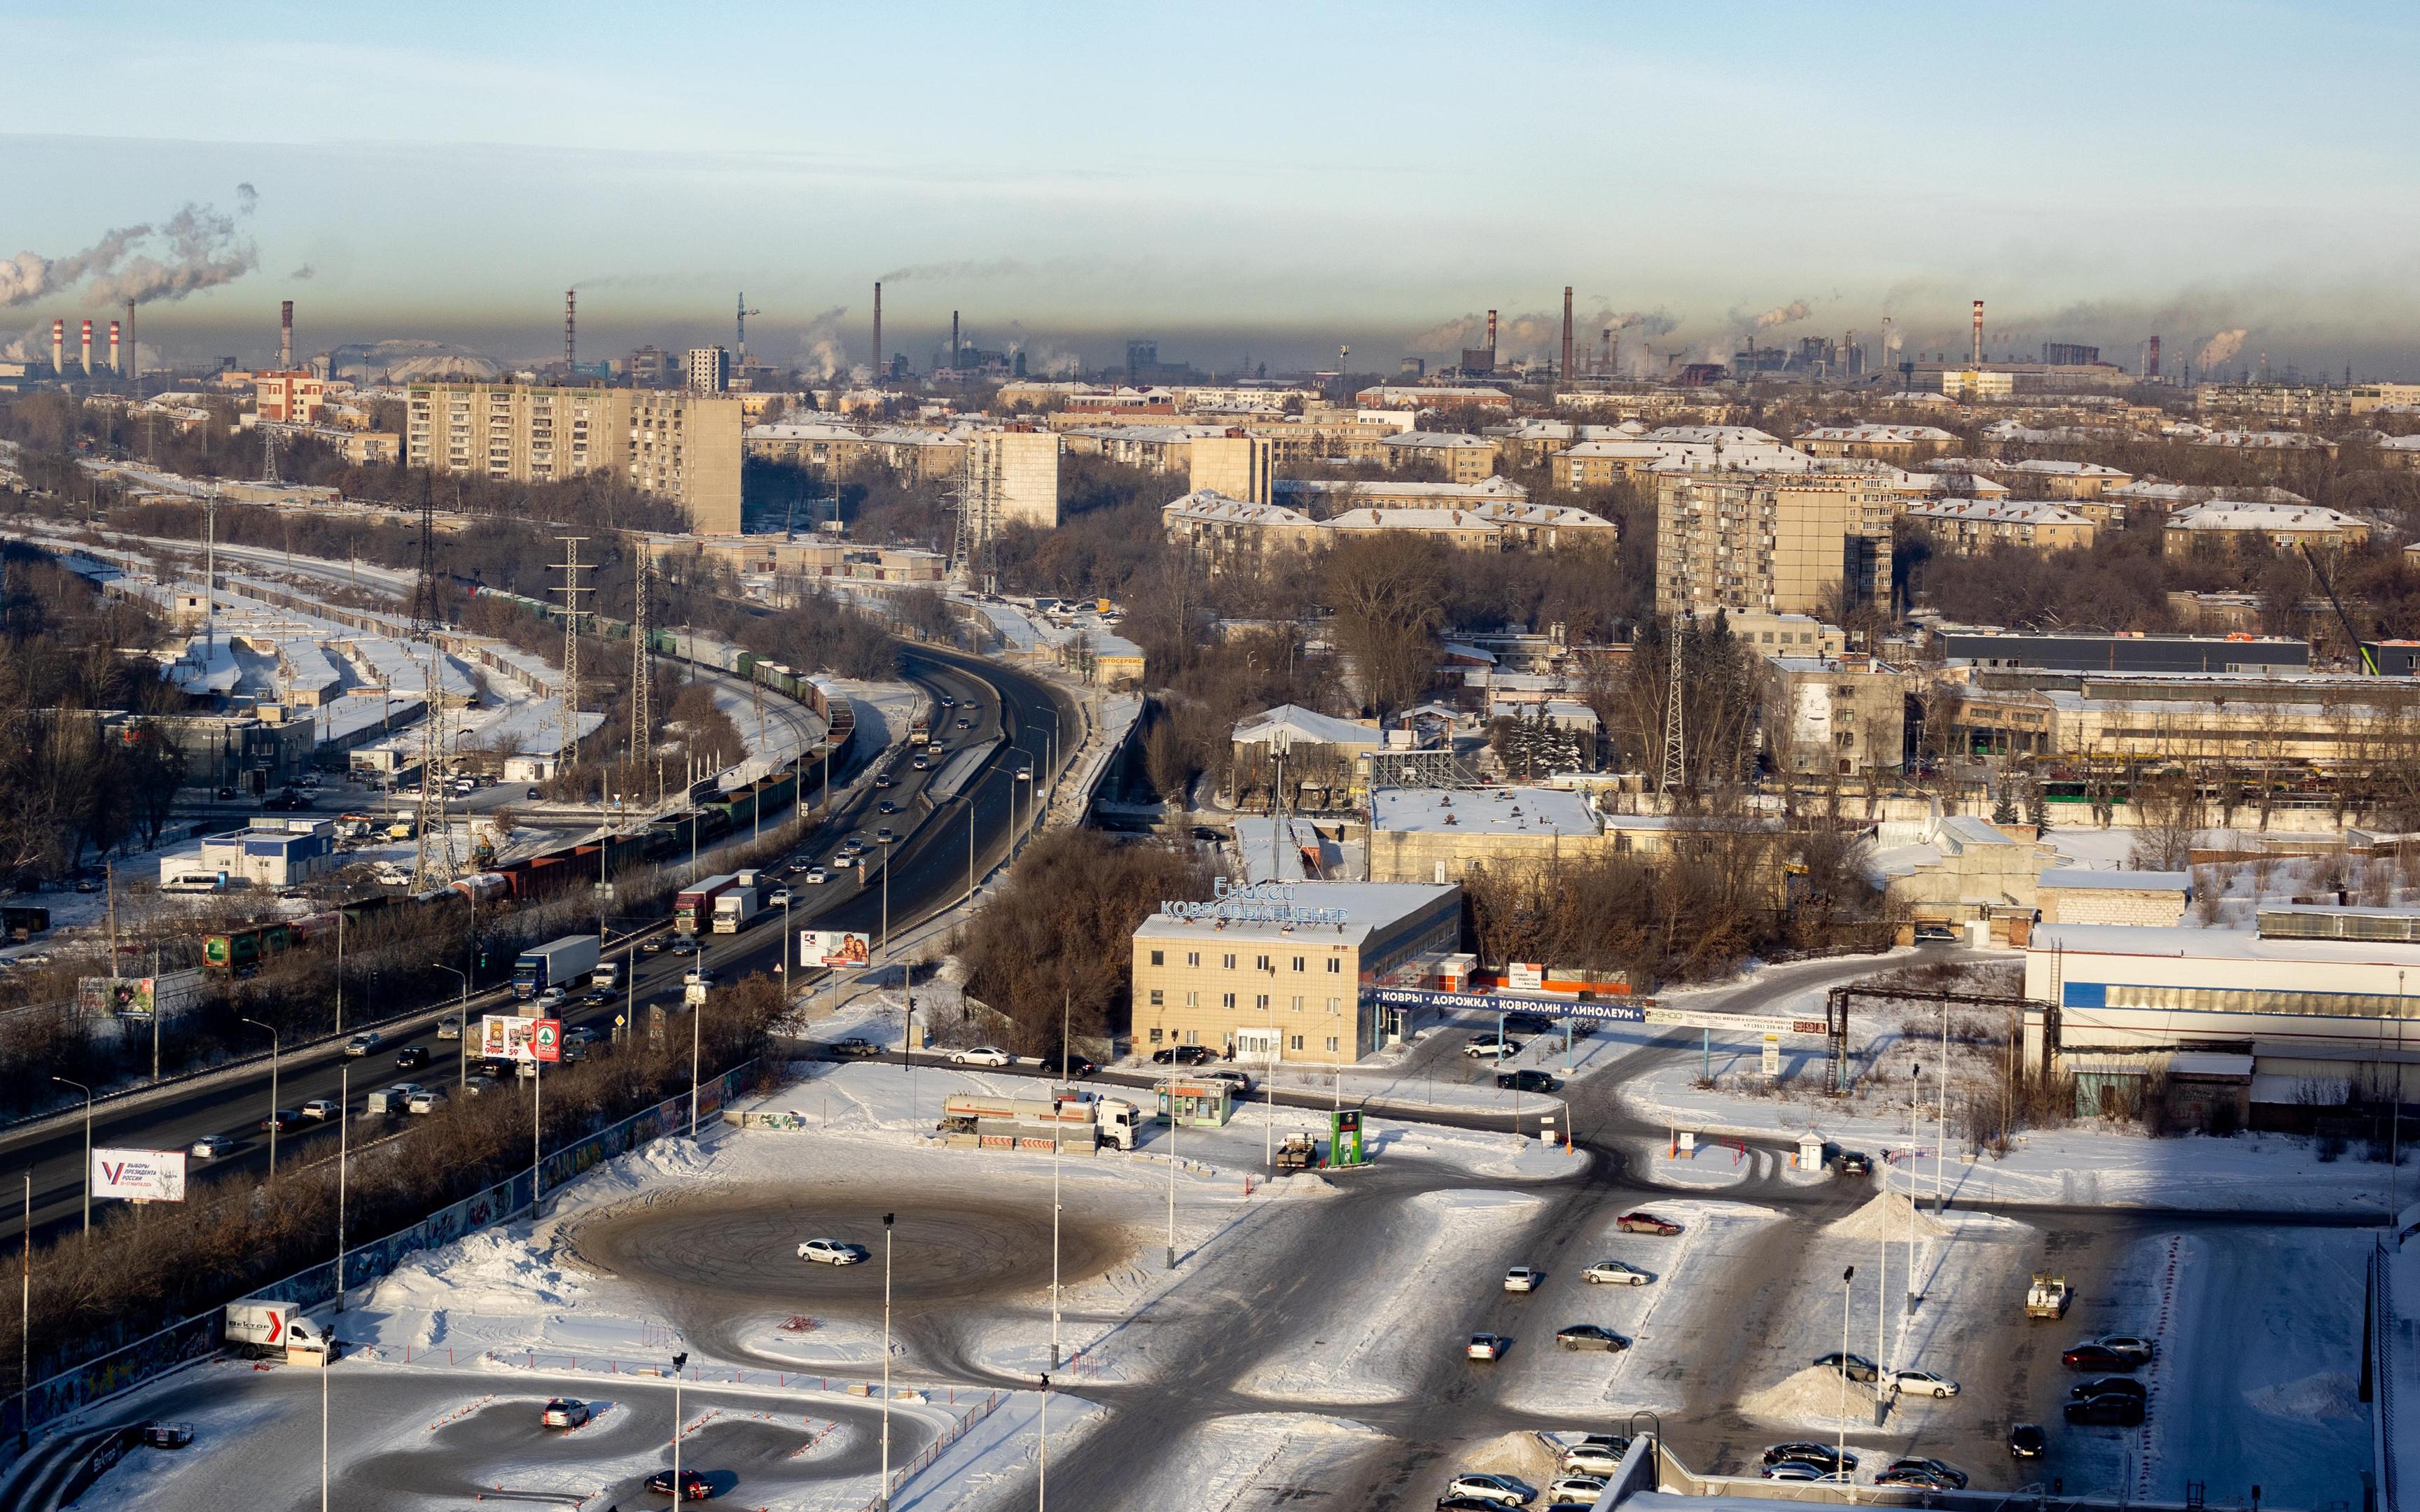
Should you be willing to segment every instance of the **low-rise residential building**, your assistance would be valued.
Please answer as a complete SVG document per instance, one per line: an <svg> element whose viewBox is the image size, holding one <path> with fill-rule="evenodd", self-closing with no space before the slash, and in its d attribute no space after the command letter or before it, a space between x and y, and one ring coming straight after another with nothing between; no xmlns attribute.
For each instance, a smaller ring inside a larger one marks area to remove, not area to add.
<svg viewBox="0 0 2420 1512"><path fill-rule="evenodd" d="M1494 440L1456 433L1412 431L1388 438L1381 445L1381 452L1391 469L1434 464L1448 482L1478 484L1495 472L1499 450Z"/></svg>
<svg viewBox="0 0 2420 1512"><path fill-rule="evenodd" d="M1766 751L1774 764L1787 773L1801 775L1839 775L1899 771L1905 761L1908 699L1917 686L1915 672L1856 653L1837 657L1767 656L1757 662L1762 681Z"/></svg>
<svg viewBox="0 0 2420 1512"><path fill-rule="evenodd" d="M1794 438L1795 446L1816 457L1864 457L1901 464L1915 463L1956 452L1962 444L1956 434L1933 426L1883 424L1863 424L1842 426L1817 426Z"/></svg>
<svg viewBox="0 0 2420 1512"><path fill-rule="evenodd" d="M1325 540L1318 523L1305 514L1283 505L1245 501L1205 489L1192 492L1162 507L1163 526L1171 540L1193 550L1214 568L1280 551L1311 551Z"/></svg>
<svg viewBox="0 0 2420 1512"><path fill-rule="evenodd" d="M1493 503L1520 504L1529 500L1529 489L1510 478L1492 476L1479 483L1454 483L1388 478L1345 480L1276 480L1271 488L1274 501L1314 513L1333 513L1356 507L1477 508Z"/></svg>
<svg viewBox="0 0 2420 1512"><path fill-rule="evenodd" d="M1584 510L1492 498L1468 507L1352 507L1322 521L1281 504L1250 503L1204 489L1186 495L1162 507L1163 525L1171 539L1198 550L1215 569L1240 558L1288 550L1311 550L1374 532L1413 532L1465 550L1557 549L1590 541L1606 542L1620 539L1615 523ZM1304 497L1305 485L1290 490L1280 486L1283 497ZM1470 486L1432 485L1442 489Z"/></svg>
<svg viewBox="0 0 2420 1512"><path fill-rule="evenodd" d="M2020 490L2057 500L2083 500L2099 498L2109 488L2122 486L2134 481L2133 474L2102 464L2045 458L2034 458L1999 465L1998 475Z"/></svg>
<svg viewBox="0 0 2420 1512"><path fill-rule="evenodd" d="M2366 542L2371 531L2369 522L2323 506L2309 504L2275 504L2239 500L2215 500L2180 509L2170 515L2164 528L2164 548L2169 556L2192 552L2200 541L2213 541L2229 549L2257 535L2276 549L2289 551L2301 547L2334 550Z"/></svg>
<svg viewBox="0 0 2420 1512"><path fill-rule="evenodd" d="M1405 1011L1363 1002L1362 990L1419 970L1424 960L1456 953L1461 946L1462 890L1456 886L1305 881L1229 887L1222 884L1209 900L1169 900L1133 933L1131 1020L1137 1052L1187 1044L1231 1052L1239 1062L1290 1061L1328 1064L1357 1061L1406 1036L1415 1026Z"/></svg>
<svg viewBox="0 0 2420 1512"><path fill-rule="evenodd" d="M1357 392L1354 400L1361 408L1389 409L1447 409L1464 408L1511 409L1512 396L1503 390L1485 386L1403 386L1382 385Z"/></svg>
<svg viewBox="0 0 2420 1512"><path fill-rule="evenodd" d="M1953 499L1935 503L1912 505L1903 514L1921 526L1942 548L1953 555L1977 555L2003 543L2029 549L2055 550L2091 546L2096 532L2094 522L2074 512L2042 501L1992 501Z"/></svg>
<svg viewBox="0 0 2420 1512"><path fill-rule="evenodd" d="M1320 523L1327 540L1336 541L1376 533L1415 532L1460 549L1495 549L1501 546L1501 532L1497 525L1475 513L1456 509L1354 508Z"/></svg>

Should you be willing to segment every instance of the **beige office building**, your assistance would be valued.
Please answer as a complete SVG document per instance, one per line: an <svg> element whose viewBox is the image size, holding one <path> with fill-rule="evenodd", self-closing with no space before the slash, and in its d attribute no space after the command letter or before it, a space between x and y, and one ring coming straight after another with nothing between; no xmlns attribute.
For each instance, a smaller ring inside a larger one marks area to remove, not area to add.
<svg viewBox="0 0 2420 1512"><path fill-rule="evenodd" d="M1023 426L973 432L966 435L965 470L962 485L970 516L989 520L993 529L1018 522L1050 530L1059 523L1059 478L1062 438L1051 432Z"/></svg>
<svg viewBox="0 0 2420 1512"><path fill-rule="evenodd" d="M1195 438L1190 446L1189 490L1198 493L1205 489L1242 502L1265 505L1272 501L1272 441L1233 428L1221 436Z"/></svg>
<svg viewBox="0 0 2420 1512"><path fill-rule="evenodd" d="M1232 1051L1243 1065L1276 1060L1326 1064L1360 1060L1406 1030L1401 1011L1362 1004L1362 989L1401 974L1419 974L1420 961L1460 949L1462 901L1459 886L1303 882L1238 888L1206 901L1164 906L1138 927L1133 936L1133 1045L1139 1054L1179 1044Z"/></svg>
<svg viewBox="0 0 2420 1512"><path fill-rule="evenodd" d="M416 384L409 388L405 459L410 466L521 483L547 484L598 472L679 503L694 532L736 534L740 529L741 411L737 400L662 392L466 382Z"/></svg>
<svg viewBox="0 0 2420 1512"><path fill-rule="evenodd" d="M1860 602L1888 599L1895 499L1883 479L1865 473L1746 474L1694 472L1659 479L1656 607L1660 614L1741 609L1823 614L1844 581Z"/></svg>

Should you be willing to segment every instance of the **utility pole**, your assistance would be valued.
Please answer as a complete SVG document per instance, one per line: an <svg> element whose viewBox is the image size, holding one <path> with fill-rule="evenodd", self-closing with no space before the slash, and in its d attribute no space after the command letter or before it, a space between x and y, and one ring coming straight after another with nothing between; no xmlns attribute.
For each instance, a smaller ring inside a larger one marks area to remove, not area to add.
<svg viewBox="0 0 2420 1512"><path fill-rule="evenodd" d="M448 793L443 769L447 743L442 651L431 641L425 694L427 713L424 728L422 782L416 823L414 888L441 886L452 881L456 864L451 843Z"/></svg>
<svg viewBox="0 0 2420 1512"><path fill-rule="evenodd" d="M579 656L580 594L590 591L580 586L579 547L586 537L557 537L566 548L566 560L552 568L566 573L565 585L557 591L563 594L565 629L564 690L558 770L565 770L576 763L579 733L578 712L581 695Z"/></svg>
<svg viewBox="0 0 2420 1512"><path fill-rule="evenodd" d="M1683 656L1685 619L1676 614L1668 630L1668 695L1664 736L1664 752L1659 790L1668 795L1677 795L1686 784L1683 680Z"/></svg>
<svg viewBox="0 0 2420 1512"><path fill-rule="evenodd" d="M644 538L640 539L634 598L630 753L633 762L645 756L652 744L654 695L649 640L651 634L651 601L654 590L654 565L652 553Z"/></svg>
<svg viewBox="0 0 2420 1512"><path fill-rule="evenodd" d="M418 577L410 611L412 637L432 640L442 625L435 559L433 512L433 484L424 475L422 496L418 512Z"/></svg>

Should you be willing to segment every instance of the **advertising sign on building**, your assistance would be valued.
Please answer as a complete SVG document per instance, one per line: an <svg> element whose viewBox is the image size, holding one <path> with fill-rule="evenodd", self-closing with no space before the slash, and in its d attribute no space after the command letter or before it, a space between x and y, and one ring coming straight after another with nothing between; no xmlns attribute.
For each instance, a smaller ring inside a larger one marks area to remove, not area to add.
<svg viewBox="0 0 2420 1512"><path fill-rule="evenodd" d="M1762 1073L1769 1079L1778 1077L1780 1071L1780 1037L1777 1033L1767 1032L1762 1035Z"/></svg>
<svg viewBox="0 0 2420 1512"><path fill-rule="evenodd" d="M1506 989L1512 992L1544 992L1544 964L1509 962L1506 967Z"/></svg>
<svg viewBox="0 0 2420 1512"><path fill-rule="evenodd" d="M805 931L800 933L800 964L804 965L846 968L869 965L872 953L870 936L862 932L832 931Z"/></svg>
<svg viewBox="0 0 2420 1512"><path fill-rule="evenodd" d="M1330 1167L1358 1166L1366 1162L1361 1123L1361 1111L1357 1108L1336 1110L1331 1113Z"/></svg>
<svg viewBox="0 0 2420 1512"><path fill-rule="evenodd" d="M539 1019L533 1022L533 1030L530 1040L531 1058L541 1062L559 1063L561 1059L562 1037L562 1023L556 1019Z"/></svg>
<svg viewBox="0 0 2420 1512"><path fill-rule="evenodd" d="M186 1195L187 1159L186 1151L129 1149L94 1149L91 1153L90 1187L94 1196L147 1201L183 1202Z"/></svg>
<svg viewBox="0 0 2420 1512"><path fill-rule="evenodd" d="M533 1059L532 1041L537 1024L553 1023L559 1026L559 1021L527 1018L517 1015L486 1014L482 1016L479 1055L484 1058L523 1061Z"/></svg>

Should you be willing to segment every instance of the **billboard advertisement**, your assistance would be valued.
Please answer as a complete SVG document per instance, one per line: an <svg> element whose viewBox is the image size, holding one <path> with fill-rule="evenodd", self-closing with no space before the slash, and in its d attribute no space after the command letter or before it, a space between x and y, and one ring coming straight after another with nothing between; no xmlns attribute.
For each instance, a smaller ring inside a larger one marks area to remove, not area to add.
<svg viewBox="0 0 2420 1512"><path fill-rule="evenodd" d="M872 951L870 935L861 932L832 931L804 931L800 936L800 964L807 966L861 967L870 964Z"/></svg>
<svg viewBox="0 0 2420 1512"><path fill-rule="evenodd" d="M482 1015L479 1054L482 1058L521 1061L533 1058L532 1041L539 1024L555 1024L559 1035L559 1021L530 1018L507 1014Z"/></svg>
<svg viewBox="0 0 2420 1512"><path fill-rule="evenodd" d="M182 1150L96 1148L92 1150L90 1178L92 1196L147 1201L182 1202L186 1197L187 1154Z"/></svg>
<svg viewBox="0 0 2420 1512"><path fill-rule="evenodd" d="M562 1037L562 1024L557 1019L539 1019L535 1021L529 1042L531 1058L541 1062L559 1063L561 1059Z"/></svg>

